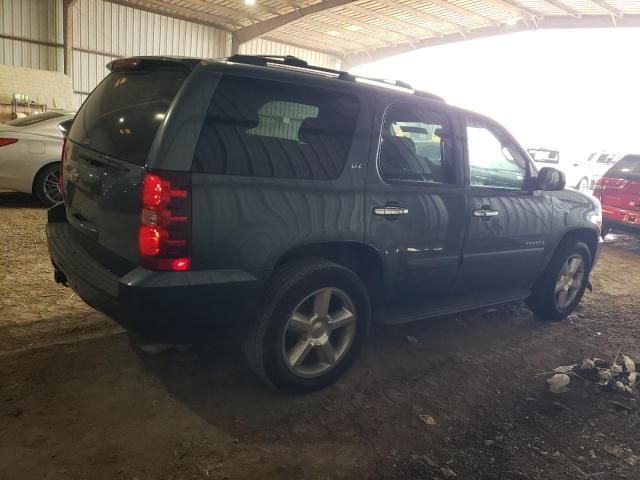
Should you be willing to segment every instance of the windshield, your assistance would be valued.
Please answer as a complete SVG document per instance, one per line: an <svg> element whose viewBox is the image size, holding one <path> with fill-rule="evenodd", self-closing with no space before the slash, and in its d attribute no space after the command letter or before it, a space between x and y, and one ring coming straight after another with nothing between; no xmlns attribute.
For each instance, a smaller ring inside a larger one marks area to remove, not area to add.
<svg viewBox="0 0 640 480"><path fill-rule="evenodd" d="M26 117L21 118L7 122L5 124L15 127L22 127L34 125L45 121L61 117L63 117L65 114L58 112L46 112L44 113L36 114Z"/></svg>

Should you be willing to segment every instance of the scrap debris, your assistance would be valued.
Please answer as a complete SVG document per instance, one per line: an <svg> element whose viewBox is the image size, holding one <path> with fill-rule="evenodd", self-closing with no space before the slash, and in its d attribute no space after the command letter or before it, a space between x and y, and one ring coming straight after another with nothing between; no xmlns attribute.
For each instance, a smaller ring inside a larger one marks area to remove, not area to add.
<svg viewBox="0 0 640 480"><path fill-rule="evenodd" d="M632 394L636 387L640 367L630 356L622 355L622 362L618 363L618 353L612 362L597 358L588 358L577 364L560 366L546 374L554 374L547 381L550 391L557 394L566 392L570 390L569 386L573 377L599 385L604 390L612 390Z"/></svg>

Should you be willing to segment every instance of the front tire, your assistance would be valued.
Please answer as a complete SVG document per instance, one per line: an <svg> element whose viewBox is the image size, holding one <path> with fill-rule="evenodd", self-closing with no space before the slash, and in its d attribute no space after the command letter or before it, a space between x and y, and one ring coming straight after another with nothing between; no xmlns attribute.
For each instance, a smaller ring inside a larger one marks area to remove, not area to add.
<svg viewBox="0 0 640 480"><path fill-rule="evenodd" d="M60 188L60 168L58 164L52 164L46 166L39 171L34 181L33 188L33 193L39 201L39 202L48 207L52 206L61 201L62 201L62 194Z"/></svg>
<svg viewBox="0 0 640 480"><path fill-rule="evenodd" d="M335 263L322 259L305 259L293 261L280 267L275 274L256 322L247 336L243 348L247 360L252 369L266 382L277 389L290 393L306 393L326 387L341 377L350 367L358 355L369 330L370 320L370 303L367 291L361 280L351 271Z"/></svg>
<svg viewBox="0 0 640 480"><path fill-rule="evenodd" d="M573 312L579 303L585 291L587 284L592 262L590 251L586 244L582 242L577 242L563 247L555 254L546 270L534 287L531 295L526 302L528 307L537 315L543 319L556 321L564 319Z"/></svg>
<svg viewBox="0 0 640 480"><path fill-rule="evenodd" d="M580 180L580 181L576 186L576 190L585 193L589 192L589 181L586 177Z"/></svg>

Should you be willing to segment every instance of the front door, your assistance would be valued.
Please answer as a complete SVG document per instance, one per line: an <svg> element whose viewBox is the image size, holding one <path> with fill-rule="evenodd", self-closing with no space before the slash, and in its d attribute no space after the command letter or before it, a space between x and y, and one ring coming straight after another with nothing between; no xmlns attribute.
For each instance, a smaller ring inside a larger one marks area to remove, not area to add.
<svg viewBox="0 0 640 480"><path fill-rule="evenodd" d="M382 253L387 273L386 277L390 303L406 304L416 301L440 300L450 292L460 260L465 224L466 195L462 178L459 143L454 142L455 126L445 106L436 106L383 102L379 109L384 112L380 137L375 147L376 161L369 162L366 199L366 241Z"/></svg>
<svg viewBox="0 0 640 480"><path fill-rule="evenodd" d="M460 292L471 293L491 291L496 295L513 296L513 292L523 292L529 289L540 273L546 242L551 229L552 215L551 199L542 192L532 192L527 187L531 169L525 154L508 133L500 126L486 119L469 115L465 120L467 171L469 187L469 207L466 213L469 223L457 285Z"/></svg>

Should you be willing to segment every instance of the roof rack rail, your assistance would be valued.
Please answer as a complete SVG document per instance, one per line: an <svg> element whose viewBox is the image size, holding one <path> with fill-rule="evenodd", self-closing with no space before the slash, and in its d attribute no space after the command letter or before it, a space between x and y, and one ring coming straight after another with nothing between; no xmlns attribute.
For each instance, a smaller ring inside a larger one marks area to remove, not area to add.
<svg viewBox="0 0 640 480"><path fill-rule="evenodd" d="M269 66L282 67L309 73L314 73L341 79L351 79L352 75L346 72L328 68L309 65L307 61L291 55L280 56L276 55L248 55L236 54L225 59L230 62L247 64L259 66Z"/></svg>
<svg viewBox="0 0 640 480"><path fill-rule="evenodd" d="M352 82L359 82L371 85L395 90L438 101L444 102L443 98L437 95L414 89L409 83L399 80L373 78L356 75L343 71L322 67L310 65L304 60L291 55L254 55L236 54L226 58L228 62L247 64L258 66L277 67L296 71L324 76Z"/></svg>

